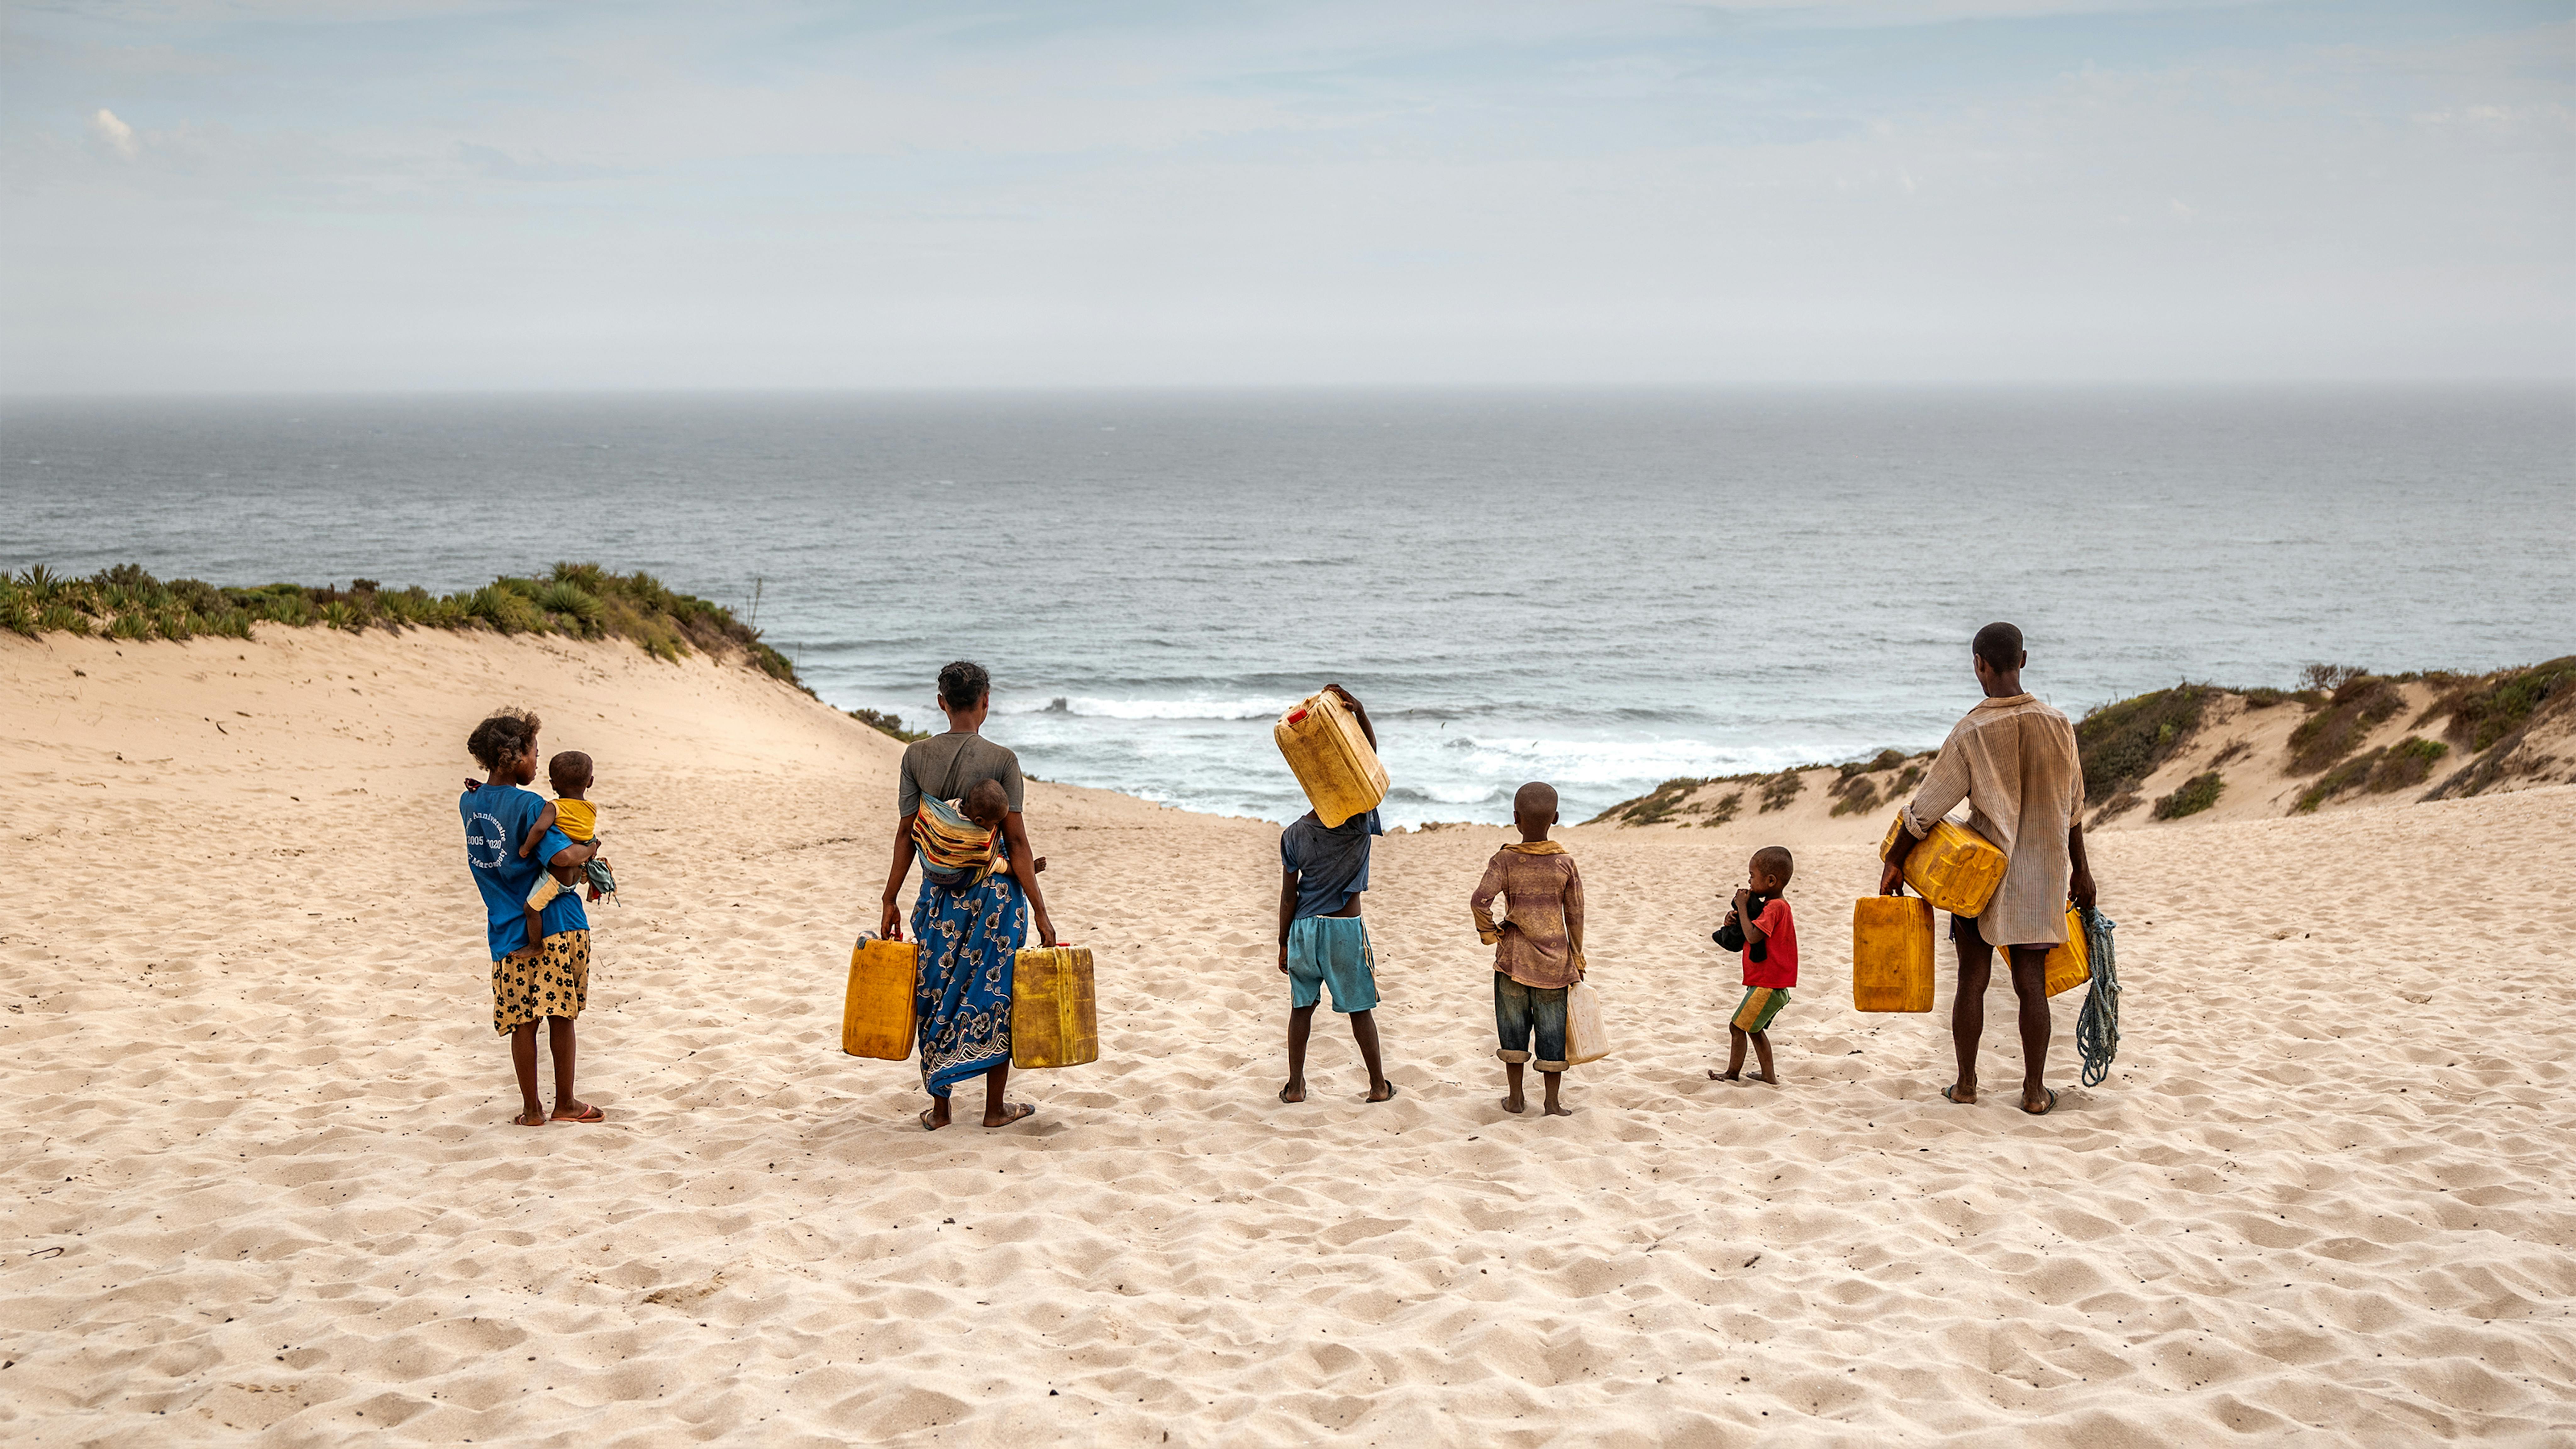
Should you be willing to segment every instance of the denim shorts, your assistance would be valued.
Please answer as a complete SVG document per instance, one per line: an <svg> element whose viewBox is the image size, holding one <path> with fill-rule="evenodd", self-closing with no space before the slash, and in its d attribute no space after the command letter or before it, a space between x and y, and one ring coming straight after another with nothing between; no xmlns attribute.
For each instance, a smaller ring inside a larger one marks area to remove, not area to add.
<svg viewBox="0 0 2576 1449"><path fill-rule="evenodd" d="M1496 1019L1501 1048L1496 1055L1507 1063L1532 1062L1543 1072L1562 1072L1566 1069L1567 988L1532 988L1497 970L1494 974Z"/></svg>
<svg viewBox="0 0 2576 1449"><path fill-rule="evenodd" d="M1378 1001L1372 951L1362 918L1310 916L1293 922L1287 947L1292 1009L1311 1008L1317 1004L1325 986L1329 985L1333 1010L1344 1015L1372 1010Z"/></svg>

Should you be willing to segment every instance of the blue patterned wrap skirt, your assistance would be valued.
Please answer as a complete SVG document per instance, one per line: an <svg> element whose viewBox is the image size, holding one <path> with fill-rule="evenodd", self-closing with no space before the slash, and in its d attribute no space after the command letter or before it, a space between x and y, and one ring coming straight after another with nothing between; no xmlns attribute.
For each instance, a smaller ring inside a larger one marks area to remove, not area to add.
<svg viewBox="0 0 2576 1449"><path fill-rule="evenodd" d="M920 949L916 999L920 1064L924 1085L932 1096L948 1098L954 1085L1009 1063L1011 1056L1011 1007L1015 958L1027 937L1027 902L1014 877L998 872L956 889L924 881L911 916L911 932Z"/></svg>

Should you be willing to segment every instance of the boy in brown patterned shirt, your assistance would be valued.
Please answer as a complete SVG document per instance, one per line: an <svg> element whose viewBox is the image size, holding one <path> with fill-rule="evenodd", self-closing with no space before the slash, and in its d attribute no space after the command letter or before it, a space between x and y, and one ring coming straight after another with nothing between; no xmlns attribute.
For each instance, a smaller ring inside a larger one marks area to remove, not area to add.
<svg viewBox="0 0 2576 1449"><path fill-rule="evenodd" d="M1500 1058L1506 1063L1507 1093L1501 1104L1510 1113L1524 1112L1523 1073L1535 1043L1537 1066L1544 1079L1544 1114L1572 1115L1560 1100L1560 1082L1566 1067L1567 990L1583 976L1583 894L1578 870L1562 846L1546 838L1558 815L1556 791L1542 782L1522 785L1514 800L1514 822L1523 839L1494 854L1470 903L1481 941L1497 946L1493 978ZM1489 910L1497 895L1508 898L1508 917L1497 925Z"/></svg>

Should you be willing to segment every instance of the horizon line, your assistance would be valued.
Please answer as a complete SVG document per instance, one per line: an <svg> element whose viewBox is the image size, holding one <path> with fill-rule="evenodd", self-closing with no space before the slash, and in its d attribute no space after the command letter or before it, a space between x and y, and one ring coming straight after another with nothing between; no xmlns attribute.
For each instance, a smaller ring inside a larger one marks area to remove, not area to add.
<svg viewBox="0 0 2576 1449"><path fill-rule="evenodd" d="M100 390L0 390L0 405L48 402L244 401L664 397L1075 397L1329 395L1652 395L1867 392L1960 393L2246 392L2351 391L2576 391L2576 373L2560 375L2186 379L2169 378L1885 379L1598 382L963 383L810 385L656 385Z"/></svg>

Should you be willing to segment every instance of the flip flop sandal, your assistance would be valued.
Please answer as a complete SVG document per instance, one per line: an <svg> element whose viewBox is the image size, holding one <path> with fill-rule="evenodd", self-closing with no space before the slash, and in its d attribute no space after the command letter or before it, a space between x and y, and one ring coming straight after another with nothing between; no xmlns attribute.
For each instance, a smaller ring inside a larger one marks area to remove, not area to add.
<svg viewBox="0 0 2576 1449"><path fill-rule="evenodd" d="M945 1125L932 1120L934 1109L923 1109L917 1118L925 1131L934 1131Z"/></svg>
<svg viewBox="0 0 2576 1449"><path fill-rule="evenodd" d="M1950 1086L1945 1086L1940 1094L1947 1100L1959 1105L1976 1105L1973 1100L1963 1102L1953 1094L1957 1085L1955 1083Z"/></svg>
<svg viewBox="0 0 2576 1449"><path fill-rule="evenodd" d="M567 1116L557 1112L550 1120L577 1123L596 1123L604 1120L604 1111L595 1104L585 1104L585 1110L579 1114Z"/></svg>
<svg viewBox="0 0 2576 1449"><path fill-rule="evenodd" d="M1376 1105L1395 1100L1399 1090L1396 1084L1390 1079L1387 1083L1388 1089L1388 1095L1382 1099L1376 1099Z"/></svg>
<svg viewBox="0 0 2576 1449"><path fill-rule="evenodd" d="M2058 1094L2052 1089L2043 1088L2047 1103L2042 1107L2036 1110L2030 1108L2025 1104L2021 1109L2028 1115L2046 1115L2054 1109L2058 1101Z"/></svg>

